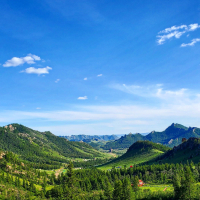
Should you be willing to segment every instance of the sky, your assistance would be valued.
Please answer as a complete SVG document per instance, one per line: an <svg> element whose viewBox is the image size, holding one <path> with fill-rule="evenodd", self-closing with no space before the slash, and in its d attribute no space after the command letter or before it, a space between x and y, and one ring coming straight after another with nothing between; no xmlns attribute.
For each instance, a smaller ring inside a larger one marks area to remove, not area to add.
<svg viewBox="0 0 200 200"><path fill-rule="evenodd" d="M18 123L40 131L50 131L56 135L69 135L84 134L95 135L110 134L147 133L154 130L162 131L173 123L177 123L193 127L200 127L200 18L200 0L161 0L124 1L120 0L111 1L105 0L55 0L7 0L0 3L0 91L0 127L12 123Z"/></svg>

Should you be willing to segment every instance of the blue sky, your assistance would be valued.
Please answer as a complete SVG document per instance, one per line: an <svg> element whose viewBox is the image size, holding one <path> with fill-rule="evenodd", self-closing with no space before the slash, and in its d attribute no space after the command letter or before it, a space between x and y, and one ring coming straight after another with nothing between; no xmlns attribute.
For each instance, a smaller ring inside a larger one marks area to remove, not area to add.
<svg viewBox="0 0 200 200"><path fill-rule="evenodd" d="M4 126L10 123L18 123L42 131L49 130L58 135L85 134L123 134L139 132L144 133L154 130L161 131L174 122L189 126L200 127L200 59L199 55L200 49L200 2L196 0L191 1L187 0L175 1L170 0L132 1L84 0L78 1L58 0L38 0L20 1L8 0L1 2L0 11L0 46L1 50L0 59L0 71L1 75L0 84L1 97L0 102L0 125Z"/></svg>

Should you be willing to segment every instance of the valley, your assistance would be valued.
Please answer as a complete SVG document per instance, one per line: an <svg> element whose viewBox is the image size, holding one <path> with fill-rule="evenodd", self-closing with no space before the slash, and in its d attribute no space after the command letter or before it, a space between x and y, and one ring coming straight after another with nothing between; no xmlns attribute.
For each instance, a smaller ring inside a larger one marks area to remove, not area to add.
<svg viewBox="0 0 200 200"><path fill-rule="evenodd" d="M18 124L11 124L0 128L0 199L60 199L109 199L114 200L120 197L120 199L133 199L138 200L147 199L166 199L187 198L189 188L194 198L199 198L200 184L200 141L199 137L188 137L193 135L198 136L199 128L188 128L174 123L162 132L154 132L142 137L137 133L134 139L134 134L130 134L114 140L92 139L96 142L101 142L101 146L98 149L91 146L87 143L82 141L70 141L65 138L56 136L49 132L40 132ZM166 141L173 139L180 142L181 135L186 137L178 146L173 146ZM115 148L107 150L103 145L110 145L111 143L120 144L119 148ZM141 187L138 186L139 179L145 184ZM121 148L126 146L132 141L131 145L127 148ZM177 135L180 137L176 140ZM190 185L185 180L189 181ZM193 190L197 191L194 194Z"/></svg>

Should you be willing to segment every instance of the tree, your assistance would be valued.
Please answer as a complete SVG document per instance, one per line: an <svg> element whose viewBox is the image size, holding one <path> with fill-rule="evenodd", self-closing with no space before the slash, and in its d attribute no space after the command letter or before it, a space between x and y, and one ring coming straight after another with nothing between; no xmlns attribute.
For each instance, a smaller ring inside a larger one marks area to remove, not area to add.
<svg viewBox="0 0 200 200"><path fill-rule="evenodd" d="M194 178L189 166L186 166L185 173L184 172L184 177L182 177L181 182L181 199L183 200L187 200L194 199L196 187L194 184L195 182Z"/></svg>
<svg viewBox="0 0 200 200"><path fill-rule="evenodd" d="M133 179L132 187L134 192L137 192L139 189L139 185L138 187L139 183L139 179L138 176L134 176Z"/></svg>
<svg viewBox="0 0 200 200"><path fill-rule="evenodd" d="M119 181L115 181L115 183L113 193L113 199L116 200L121 200L123 196L123 193L122 184L121 180L117 180Z"/></svg>
<svg viewBox="0 0 200 200"><path fill-rule="evenodd" d="M179 198L181 195L181 179L177 171L174 175L173 184L174 189L174 193L175 199L179 199Z"/></svg>
<svg viewBox="0 0 200 200"><path fill-rule="evenodd" d="M131 185L130 181L127 177L123 179L122 184L123 198L122 196L121 200L133 200L135 199L134 196Z"/></svg>
<svg viewBox="0 0 200 200"><path fill-rule="evenodd" d="M106 186L104 191L104 195L106 200L111 200L112 198L112 188L110 183L109 182L108 178L106 176L105 182L105 186Z"/></svg>

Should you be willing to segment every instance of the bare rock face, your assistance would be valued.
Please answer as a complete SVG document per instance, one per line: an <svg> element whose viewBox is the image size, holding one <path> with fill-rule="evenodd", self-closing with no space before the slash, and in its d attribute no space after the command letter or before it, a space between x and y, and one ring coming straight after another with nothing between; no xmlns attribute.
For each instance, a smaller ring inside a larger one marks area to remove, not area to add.
<svg viewBox="0 0 200 200"><path fill-rule="evenodd" d="M173 140L174 139L169 140L168 144L170 144L174 141Z"/></svg>
<svg viewBox="0 0 200 200"><path fill-rule="evenodd" d="M10 124L11 125L7 125L3 127L7 129L8 128L11 130L9 131L13 131L17 128L15 127L14 127Z"/></svg>
<svg viewBox="0 0 200 200"><path fill-rule="evenodd" d="M188 140L186 138L182 138L182 143L186 141Z"/></svg>
<svg viewBox="0 0 200 200"><path fill-rule="evenodd" d="M0 159L4 159L3 158L5 154L4 152L0 152Z"/></svg>

